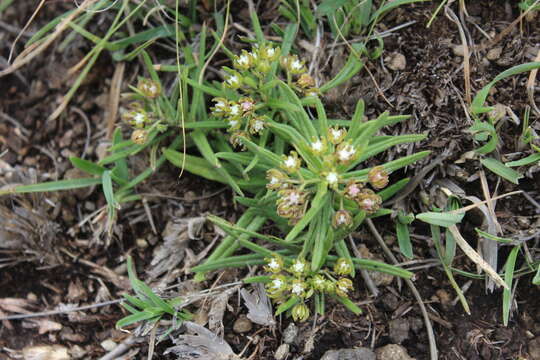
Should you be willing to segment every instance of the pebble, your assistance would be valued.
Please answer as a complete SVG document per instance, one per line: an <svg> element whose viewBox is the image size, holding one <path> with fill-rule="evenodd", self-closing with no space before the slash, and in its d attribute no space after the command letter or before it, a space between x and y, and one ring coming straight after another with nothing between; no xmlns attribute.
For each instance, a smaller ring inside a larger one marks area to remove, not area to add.
<svg viewBox="0 0 540 360"><path fill-rule="evenodd" d="M117 345L113 340L109 339L108 339L100 343L102 348L109 352L115 349Z"/></svg>
<svg viewBox="0 0 540 360"><path fill-rule="evenodd" d="M252 328L252 322L245 315L241 315L234 323L233 327L233 331L240 334L243 333L249 332Z"/></svg>
<svg viewBox="0 0 540 360"><path fill-rule="evenodd" d="M529 341L528 346L528 351L530 358L530 360L540 360L540 336L538 336Z"/></svg>
<svg viewBox="0 0 540 360"><path fill-rule="evenodd" d="M404 55L400 53L395 53L391 55L387 67L394 71L400 71L405 70L406 66L406 59Z"/></svg>
<svg viewBox="0 0 540 360"><path fill-rule="evenodd" d="M453 45L451 48L454 55L456 56L463 57L464 55L464 49L463 45Z"/></svg>
<svg viewBox="0 0 540 360"><path fill-rule="evenodd" d="M376 349L375 352L377 356L376 359L379 360L416 360L409 356L406 350L403 346L396 344L390 344L383 347Z"/></svg>
<svg viewBox="0 0 540 360"><path fill-rule="evenodd" d="M283 360L288 356L289 352L290 345L284 343L279 346L274 355L275 360Z"/></svg>
<svg viewBox="0 0 540 360"><path fill-rule="evenodd" d="M486 55L486 58L491 61L498 59L501 55L503 50L502 47L495 47L497 48L490 49Z"/></svg>
<svg viewBox="0 0 540 360"><path fill-rule="evenodd" d="M398 318L390 321L389 326L389 336L392 341L399 344L406 340L409 336L410 325L408 320L404 318Z"/></svg>
<svg viewBox="0 0 540 360"><path fill-rule="evenodd" d="M295 340L298 334L298 328L292 321L284 331L283 334L283 342L287 344L292 344Z"/></svg>
<svg viewBox="0 0 540 360"><path fill-rule="evenodd" d="M371 349L367 348L358 348L354 349L350 349L330 350L325 353L321 359L322 360L376 360L376 355Z"/></svg>

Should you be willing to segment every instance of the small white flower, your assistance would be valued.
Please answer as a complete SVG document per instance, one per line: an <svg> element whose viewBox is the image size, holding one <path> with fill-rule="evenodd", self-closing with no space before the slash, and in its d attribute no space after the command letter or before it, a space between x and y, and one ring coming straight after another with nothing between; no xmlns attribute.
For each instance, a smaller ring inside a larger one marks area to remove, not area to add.
<svg viewBox="0 0 540 360"><path fill-rule="evenodd" d="M349 145L350 146L345 146L345 147L338 151L338 157L340 161L347 161L351 159L355 154L356 153L356 149L353 146Z"/></svg>
<svg viewBox="0 0 540 360"><path fill-rule="evenodd" d="M233 86L238 86L240 81L237 75L231 75L226 81L228 85Z"/></svg>
<svg viewBox="0 0 540 360"><path fill-rule="evenodd" d="M270 268L275 269L279 268L280 265L279 264L276 260L277 259L272 259L268 265Z"/></svg>
<svg viewBox="0 0 540 360"><path fill-rule="evenodd" d="M286 160L285 161L285 166L289 168L294 168L297 164L297 160L292 156L288 156Z"/></svg>
<svg viewBox="0 0 540 360"><path fill-rule="evenodd" d="M230 113L232 116L236 116L240 114L240 108L238 104L235 104L230 107Z"/></svg>
<svg viewBox="0 0 540 360"><path fill-rule="evenodd" d="M296 283L292 285L291 291L292 293L298 296L300 296L302 295L304 291L304 287L302 284Z"/></svg>
<svg viewBox="0 0 540 360"><path fill-rule="evenodd" d="M305 268L305 264L299 261L293 265L293 270L296 272L303 272Z"/></svg>
<svg viewBox="0 0 540 360"><path fill-rule="evenodd" d="M321 286L324 284L324 280L322 278L318 277L317 277L314 282L316 284L314 285Z"/></svg>
<svg viewBox="0 0 540 360"><path fill-rule="evenodd" d="M248 56L245 54L241 55L238 59L238 63L241 65L247 65L249 61Z"/></svg>
<svg viewBox="0 0 540 360"><path fill-rule="evenodd" d="M311 147L313 151L318 152L322 151L323 147L323 142L322 144L321 140L317 140L311 144Z"/></svg>
<svg viewBox="0 0 540 360"><path fill-rule="evenodd" d="M268 48L267 51L267 56L270 57L274 56L275 52L275 49L273 48Z"/></svg>
<svg viewBox="0 0 540 360"><path fill-rule="evenodd" d="M144 123L145 119L145 116L141 113L136 113L136 115L134 117L135 123L136 125L140 125Z"/></svg>
<svg viewBox="0 0 540 360"><path fill-rule="evenodd" d="M303 67L302 66L301 62L297 59L295 59L291 64L291 68L294 70L299 70Z"/></svg>
<svg viewBox="0 0 540 360"><path fill-rule="evenodd" d="M256 120L253 124L253 130L255 130L257 132L262 131L264 128L264 122L260 120Z"/></svg>
<svg viewBox="0 0 540 360"><path fill-rule="evenodd" d="M338 139L342 134L342 130L340 129L331 129L331 135L334 139Z"/></svg>
<svg viewBox="0 0 540 360"><path fill-rule="evenodd" d="M344 215L342 214L338 217L337 222L340 226L341 225L345 224L347 221L347 217ZM341 269L343 266L343 264L341 264L340 267Z"/></svg>
<svg viewBox="0 0 540 360"><path fill-rule="evenodd" d="M338 174L335 172L331 172L327 174L326 179L328 183L332 185L337 183L339 178L338 179Z"/></svg>
<svg viewBox="0 0 540 360"><path fill-rule="evenodd" d="M215 104L215 108L222 111L223 110L225 109L226 105L226 104L221 100L219 101Z"/></svg>
<svg viewBox="0 0 540 360"><path fill-rule="evenodd" d="M238 120L230 120L228 123L230 127L234 127L238 124Z"/></svg>
<svg viewBox="0 0 540 360"><path fill-rule="evenodd" d="M279 279L276 279L272 281L272 288L278 290L276 289L280 289L283 285L283 281Z"/></svg>
<svg viewBox="0 0 540 360"><path fill-rule="evenodd" d="M271 177L270 180L270 185L274 185L279 183L279 179L276 177Z"/></svg>

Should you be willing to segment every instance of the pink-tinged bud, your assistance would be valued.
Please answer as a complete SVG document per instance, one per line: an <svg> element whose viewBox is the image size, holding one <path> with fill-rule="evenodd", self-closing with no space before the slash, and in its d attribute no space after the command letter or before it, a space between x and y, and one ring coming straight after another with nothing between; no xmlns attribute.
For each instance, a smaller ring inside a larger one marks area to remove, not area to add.
<svg viewBox="0 0 540 360"><path fill-rule="evenodd" d="M297 81L297 83L300 87L305 89L314 87L315 85L315 80L308 74L302 74Z"/></svg>
<svg viewBox="0 0 540 360"><path fill-rule="evenodd" d="M388 172L381 166L376 166L369 171L368 175L368 179L373 188L377 189L381 189L387 186L389 181L389 179Z"/></svg>
<svg viewBox="0 0 540 360"><path fill-rule="evenodd" d="M346 185L344 194L346 198L353 200L355 200L360 194L363 191L364 185L361 183L351 180Z"/></svg>
<svg viewBox="0 0 540 360"><path fill-rule="evenodd" d="M332 219L332 226L337 229L338 228L342 228L342 227L346 228L351 226L353 222L353 220L352 216L350 212L346 210L338 210L334 215Z"/></svg>
<svg viewBox="0 0 540 360"><path fill-rule="evenodd" d="M140 79L138 83L137 88L141 93L144 96L151 99L157 98L161 93L161 86L159 82L149 79L144 78Z"/></svg>
<svg viewBox="0 0 540 360"><path fill-rule="evenodd" d="M138 129L132 132L131 139L133 142L134 143L138 145L142 145L145 144L148 139L148 133L146 130L142 129Z"/></svg>
<svg viewBox="0 0 540 360"><path fill-rule="evenodd" d="M340 278L335 284L335 294L341 297L348 297L349 295L350 290L353 290L354 288L353 284L351 280L347 278Z"/></svg>
<svg viewBox="0 0 540 360"><path fill-rule="evenodd" d="M355 200L360 208L365 211L369 214L373 213L379 210L381 203L382 205L382 200L380 196L376 194L371 190L365 188L357 197Z"/></svg>
<svg viewBox="0 0 540 360"><path fill-rule="evenodd" d="M238 103L240 106L241 111L242 109L243 114L251 113L254 109L255 105L254 100L250 97L244 97L240 99Z"/></svg>

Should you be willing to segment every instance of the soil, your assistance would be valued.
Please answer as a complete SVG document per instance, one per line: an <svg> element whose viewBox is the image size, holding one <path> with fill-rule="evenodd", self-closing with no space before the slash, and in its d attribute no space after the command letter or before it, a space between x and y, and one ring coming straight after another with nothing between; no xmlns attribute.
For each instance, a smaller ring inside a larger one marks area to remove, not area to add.
<svg viewBox="0 0 540 360"><path fill-rule="evenodd" d="M0 250L0 316L46 311L62 305L86 305L116 299L130 289L124 265L127 255L132 255L143 279L164 236L163 230L170 221L214 214L234 221L243 209L233 204L231 191L188 174L178 178L178 169L164 165L158 177L153 177L137 190L148 195L145 200L154 215L151 223L142 201L122 207L109 244L104 239L104 219L78 224L107 203L100 191L77 191L2 199L1 206L22 224L23 251ZM483 199L476 161L460 161L463 155L477 146L465 131L473 122L464 113L465 96L463 62L459 46L461 42L457 25L441 11L429 29L425 26L438 4L419 5L398 8L382 21L380 31L413 22L384 40L383 60L369 63L370 76L364 71L324 97L337 117L350 116L358 99L364 98L370 117L389 109L394 114L412 114L410 120L386 130L387 134L428 133L427 141L411 146L399 147L377 158L380 163L422 148L432 150L431 157L394 176L412 175L448 148L453 152L423 180L407 202L410 211L423 211L422 199L439 179L452 180L470 195ZM92 48L88 42L78 38L64 53L52 48L16 73L0 79L0 155L0 178L7 183L62 179L70 167L69 156L85 153L96 160L104 134L108 93L115 63L104 53L64 114L58 120L46 121L74 80L64 74ZM473 280L465 295L473 313L464 313L444 272L428 260L436 258L428 227L414 223L412 229L416 264L414 281L431 315L441 359L540 359L540 308L538 287L531 284L532 274L520 277L515 292L515 306L507 328L502 325L502 290L486 291L483 280ZM381 294L374 299L359 279L353 299L361 304L365 314L356 318L340 306L330 306L326 316L300 325L298 335L290 345L289 359L298 358L311 346L302 359L320 359L327 350L360 347L378 347L399 342L416 359L429 359L427 333L418 307L409 289L395 280L380 285ZM0 359L15 358L19 350L41 344L58 344L81 352L81 358L96 359L108 352L103 342L112 339L117 345L131 336L115 329L115 322L126 314L116 304L90 310L22 320L3 321L0 326ZM533 60L540 47L540 22L524 21L498 43L476 50L470 60L472 95L508 67ZM274 329L254 325L250 331L239 334L232 329L237 317L247 311L232 295L225 315L223 334L235 353L256 359L272 359L290 320L282 317ZM466 22L471 42L481 47L506 28L520 13L513 2L484 0L468 3ZM508 197L497 202L497 217L507 235L522 230L538 231L540 224L537 209L522 198ZM507 105L520 118L528 102L526 87L527 74L503 80L490 95L487 101ZM322 81L336 71L347 49L343 44L333 47L330 33L324 33L322 59L330 58L329 65L317 74ZM35 8L32 2L14 2L0 20L20 30ZM501 181L498 194L521 189L540 202L540 174L532 169L518 186ZM500 122L501 154L514 153L521 128L508 120ZM48 2L28 31L34 31L73 6L72 2ZM217 234L209 224L201 229L201 241L189 241L189 250L195 255L205 250ZM353 237L367 246L376 258L385 258L369 231L362 229ZM475 228L482 223L474 213L466 218L462 234L476 247ZM213 286L242 279L244 272L226 271L200 286ZM392 222L381 220L374 222L397 255ZM17 32L0 32L0 59L6 59ZM131 346L131 358L147 358L148 338ZM188 282L191 277L184 267L188 257L167 278ZM476 266L460 254L453 266L476 274ZM275 19L275 7L260 8L264 26ZM138 66L129 65L124 89L137 74ZM157 346L155 358L168 358L158 354L172 344L167 340ZM487 177L492 193L498 178L488 172ZM23 51L24 37L14 46L15 55ZM247 15L239 11L239 22L249 27ZM504 264L508 252L505 247L500 253L499 264ZM534 255L539 236L532 240L529 251ZM471 279L457 275L456 279L462 287ZM141 156L133 165L143 167L147 157ZM15 208L27 208L29 212L15 214ZM171 285L166 280L158 280L155 285ZM488 55L495 48L499 56ZM88 128L81 113L88 117ZM450 8L458 13L457 5Z"/></svg>

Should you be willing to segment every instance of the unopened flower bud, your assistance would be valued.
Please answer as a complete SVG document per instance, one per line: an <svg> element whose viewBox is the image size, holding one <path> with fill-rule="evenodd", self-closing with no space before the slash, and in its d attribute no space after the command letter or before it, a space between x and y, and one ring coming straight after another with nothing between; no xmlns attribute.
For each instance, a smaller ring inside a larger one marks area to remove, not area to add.
<svg viewBox="0 0 540 360"><path fill-rule="evenodd" d="M145 144L148 139L148 131L147 131L143 129L136 129L138 130L134 130L131 136L131 140L134 141L132 142L138 145L142 145Z"/></svg>
<svg viewBox="0 0 540 360"><path fill-rule="evenodd" d="M308 74L302 74L297 81L298 86L305 89L314 87L315 85L315 80Z"/></svg>
<svg viewBox="0 0 540 360"><path fill-rule="evenodd" d="M388 172L381 166L376 166L369 171L368 175L368 179L373 188L377 189L381 189L387 186L389 181L389 179Z"/></svg>
<svg viewBox="0 0 540 360"><path fill-rule="evenodd" d="M312 277L310 281L312 288L316 290L321 292L325 291L326 279L321 275L316 275Z"/></svg>
<svg viewBox="0 0 540 360"><path fill-rule="evenodd" d="M371 214L379 210L381 203L382 205L382 200L380 196L376 194L372 191L368 189L364 189L355 199L358 205L362 210L366 211L366 213Z"/></svg>
<svg viewBox="0 0 540 360"><path fill-rule="evenodd" d="M332 225L335 229L344 227L346 228L351 226L353 222L353 220L352 216L350 212L346 210L338 210L334 215L332 219Z"/></svg>
<svg viewBox="0 0 540 360"><path fill-rule="evenodd" d="M144 96L151 99L157 98L161 93L161 88L160 83L151 79L143 78L141 78L138 83L137 88L142 94Z"/></svg>
<svg viewBox="0 0 540 360"><path fill-rule="evenodd" d="M247 114L253 112L255 105L254 100L250 97L242 97L238 102L238 103L243 114Z"/></svg>
<svg viewBox="0 0 540 360"><path fill-rule="evenodd" d="M349 293L349 291L354 289L353 284L351 280L347 278L340 278L335 284L335 294L341 297L348 297Z"/></svg>
<svg viewBox="0 0 540 360"><path fill-rule="evenodd" d="M363 188L364 187L362 183L357 182L353 180L350 180L347 184L345 188L344 194L346 198L353 200L355 200L360 193L362 192Z"/></svg>
<svg viewBox="0 0 540 360"><path fill-rule="evenodd" d="M349 260L348 260L344 258L339 258L336 263L334 267L334 272L339 275L349 275L352 271L352 266Z"/></svg>
<svg viewBox="0 0 540 360"><path fill-rule="evenodd" d="M294 306L291 312L292 317L294 321L298 321L302 322L307 320L308 319L310 314L309 309L304 303L301 303Z"/></svg>
<svg viewBox="0 0 540 360"><path fill-rule="evenodd" d="M320 89L316 87L312 87L307 89L304 91L304 96L308 97L312 96L315 97L320 95Z"/></svg>

